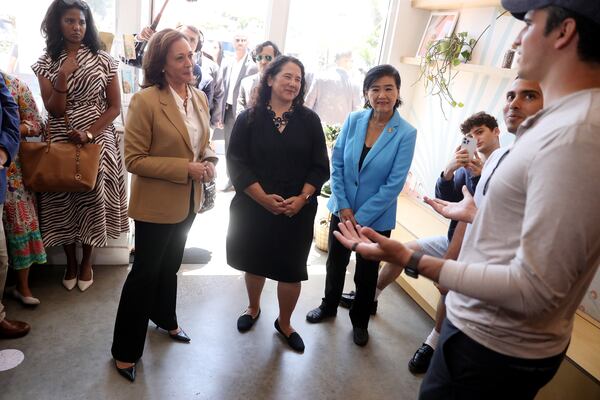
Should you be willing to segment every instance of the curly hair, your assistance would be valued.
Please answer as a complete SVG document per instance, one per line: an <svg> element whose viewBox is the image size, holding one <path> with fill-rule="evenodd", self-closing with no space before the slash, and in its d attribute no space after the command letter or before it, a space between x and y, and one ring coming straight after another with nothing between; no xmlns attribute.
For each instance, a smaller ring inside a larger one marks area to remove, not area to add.
<svg viewBox="0 0 600 400"><path fill-rule="evenodd" d="M475 127L485 126L492 130L499 127L496 118L482 111L474 114L463 122L460 126L461 132L466 135Z"/></svg>
<svg viewBox="0 0 600 400"><path fill-rule="evenodd" d="M296 64L301 69L301 83L299 92L292 102L292 106L296 109L301 109L304 103L305 88L306 84L304 66L300 60L292 56L281 55L277 57L266 67L256 91L254 91L254 95L251 102L250 113L250 118L257 114L256 113L265 111L271 98L271 88L268 84L268 80L273 78L280 73L285 64L290 63Z"/></svg>
<svg viewBox="0 0 600 400"><path fill-rule="evenodd" d="M50 5L42 22L41 27L41 32L46 41L46 49L52 60L57 61L64 47L64 42L61 27L61 19L66 12L71 9L78 9L83 13L86 23L86 30L82 43L88 47L95 55L102 47L98 32L90 8L86 2L82 0L54 0Z"/></svg>
<svg viewBox="0 0 600 400"><path fill-rule="evenodd" d="M168 28L160 31L153 35L149 41L142 61L142 66L144 73L144 80L141 86L144 88L156 85L160 89L166 86L166 81L163 70L166 63L167 55L171 46L178 40L182 39L187 42L186 36L180 32L176 30Z"/></svg>

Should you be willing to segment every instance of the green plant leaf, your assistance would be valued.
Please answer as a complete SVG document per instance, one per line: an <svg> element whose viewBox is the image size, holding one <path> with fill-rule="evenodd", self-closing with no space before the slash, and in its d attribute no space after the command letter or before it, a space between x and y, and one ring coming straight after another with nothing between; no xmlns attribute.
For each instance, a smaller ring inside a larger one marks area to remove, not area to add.
<svg viewBox="0 0 600 400"><path fill-rule="evenodd" d="M461 62L458 58L457 58L453 60L452 59L452 64L453 66L457 66L462 63Z"/></svg>
<svg viewBox="0 0 600 400"><path fill-rule="evenodd" d="M464 107L464 103L460 102L458 104L459 109L460 108Z"/></svg>

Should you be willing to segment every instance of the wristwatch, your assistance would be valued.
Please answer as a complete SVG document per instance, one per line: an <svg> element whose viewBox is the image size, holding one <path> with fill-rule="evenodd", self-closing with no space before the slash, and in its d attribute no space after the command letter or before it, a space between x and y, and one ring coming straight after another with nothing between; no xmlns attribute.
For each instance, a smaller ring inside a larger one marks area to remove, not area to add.
<svg viewBox="0 0 600 400"><path fill-rule="evenodd" d="M414 251L411 256L407 264L404 269L405 274L410 277L417 279L419 275L418 269L418 265L420 261L424 254L423 252L419 251Z"/></svg>
<svg viewBox="0 0 600 400"><path fill-rule="evenodd" d="M89 143L90 142L94 139L94 137L91 132L90 132L86 130L85 133Z"/></svg>

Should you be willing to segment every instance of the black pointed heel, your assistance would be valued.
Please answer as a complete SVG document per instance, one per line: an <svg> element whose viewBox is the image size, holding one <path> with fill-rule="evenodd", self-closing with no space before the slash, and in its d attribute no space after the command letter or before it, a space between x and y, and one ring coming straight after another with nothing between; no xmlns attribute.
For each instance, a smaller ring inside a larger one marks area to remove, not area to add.
<svg viewBox="0 0 600 400"><path fill-rule="evenodd" d="M125 368L119 368L115 360L115 367L120 375L122 376L131 382L135 382L136 372L136 368L135 363L133 366Z"/></svg>

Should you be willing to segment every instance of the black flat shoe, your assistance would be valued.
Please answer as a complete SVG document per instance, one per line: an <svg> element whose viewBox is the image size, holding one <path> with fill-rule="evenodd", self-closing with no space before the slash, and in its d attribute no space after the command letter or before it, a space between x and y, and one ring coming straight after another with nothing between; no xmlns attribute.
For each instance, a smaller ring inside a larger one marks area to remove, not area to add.
<svg viewBox="0 0 600 400"><path fill-rule="evenodd" d="M250 330L253 326L260 316L261 312L260 308L257 315L254 319L251 314L246 314L246 313L240 316L237 321L237 328L239 332L246 332Z"/></svg>
<svg viewBox="0 0 600 400"><path fill-rule="evenodd" d="M356 345L361 346L361 347L366 345L369 339L368 329L364 328L354 327L353 330L353 340Z"/></svg>
<svg viewBox="0 0 600 400"><path fill-rule="evenodd" d="M289 346L294 350L298 352L304 352L305 348L304 342L301 337L297 332L293 332L289 337L284 334L279 325L278 319L276 319L274 323L275 328L286 340Z"/></svg>
<svg viewBox="0 0 600 400"><path fill-rule="evenodd" d="M191 339L185 332L181 327L179 332L171 335L170 331L162 328L157 325L156 327L157 331L159 329L165 330L168 333L169 337L176 341L186 343L190 343Z"/></svg>
<svg viewBox="0 0 600 400"><path fill-rule="evenodd" d="M116 363L116 360L115 362L115 367L120 375L122 376L131 382L135 382L136 372L136 368L135 363L133 366L126 368L119 368Z"/></svg>

